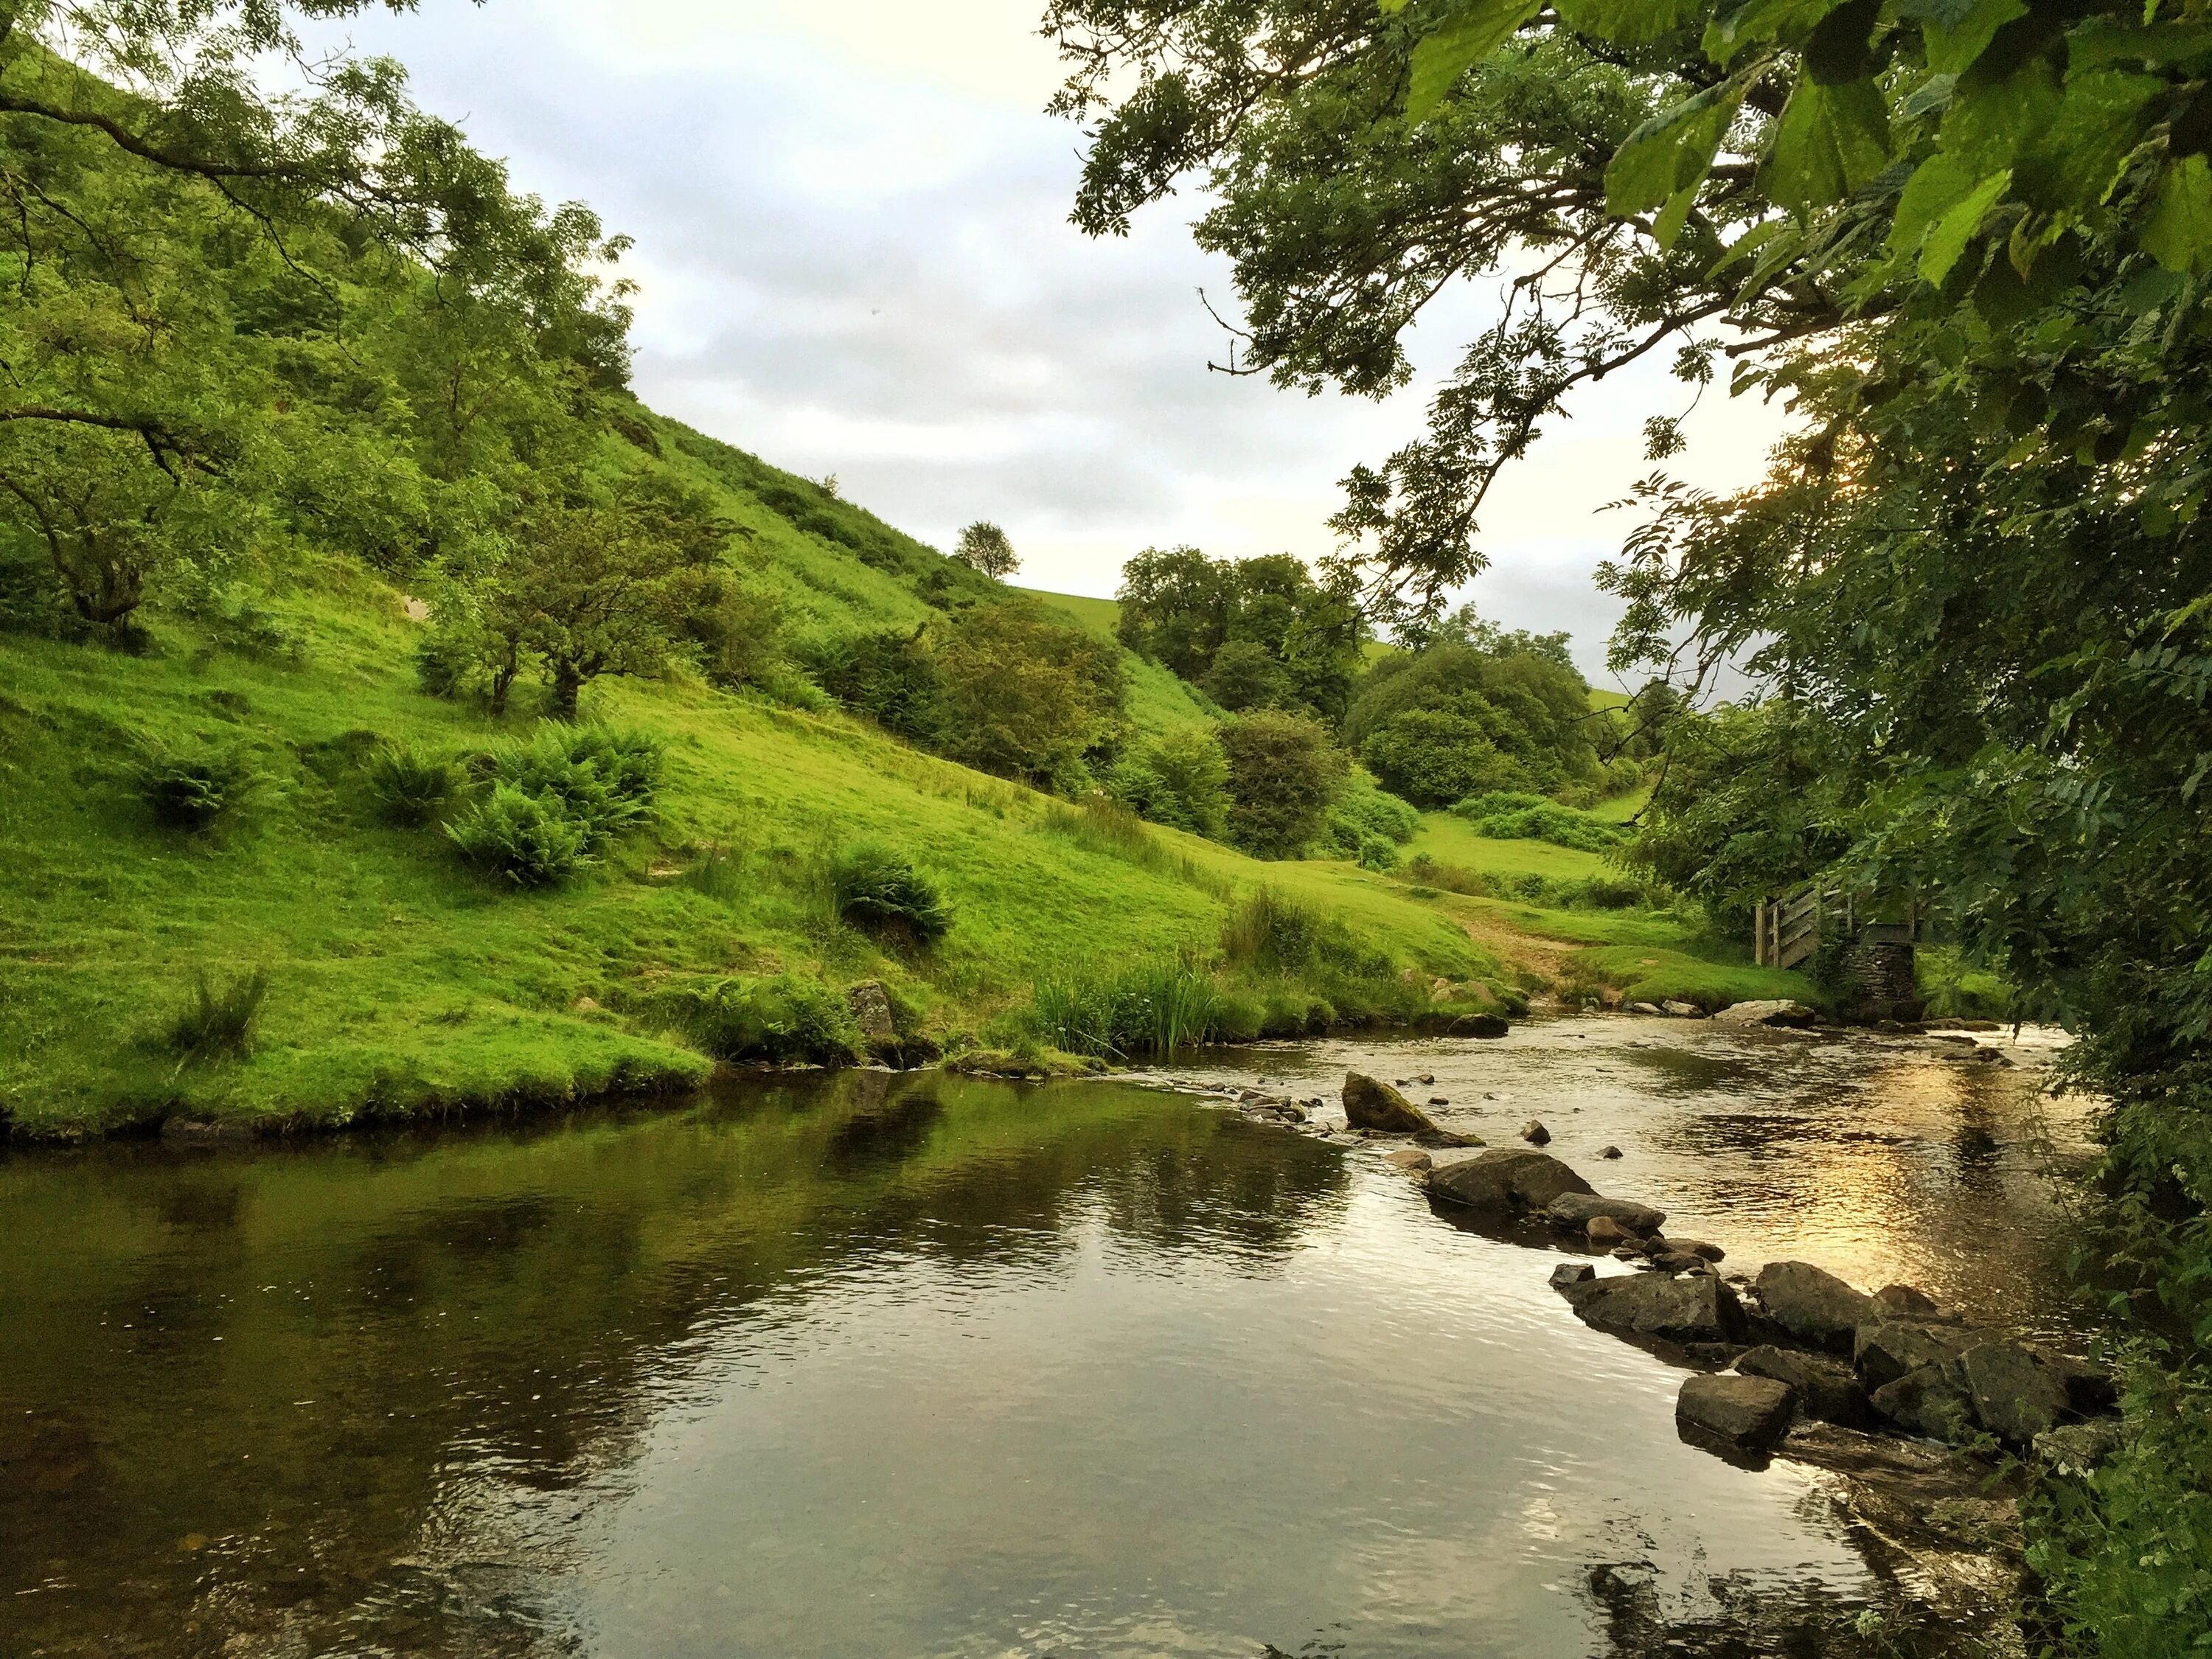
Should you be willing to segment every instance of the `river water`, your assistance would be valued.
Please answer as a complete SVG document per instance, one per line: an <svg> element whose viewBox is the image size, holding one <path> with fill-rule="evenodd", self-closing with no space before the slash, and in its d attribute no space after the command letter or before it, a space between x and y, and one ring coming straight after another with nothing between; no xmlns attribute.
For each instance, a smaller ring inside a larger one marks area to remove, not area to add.
<svg viewBox="0 0 2212 1659"><path fill-rule="evenodd" d="M872 1073L737 1085L693 1108L254 1149L19 1152L0 1164L0 1650L14 1656L691 1656L1611 1655L1797 1650L1896 1592L1805 1471L1743 1472L1678 1442L1671 1416L1680 1372L1578 1323L1544 1282L1552 1256L1457 1229L1369 1146L1260 1125L1208 1101L1125 1081L1032 1086ZM2083 1155L2079 1109L2041 1099L2033 1038L2002 1068L1912 1038L1830 1040L1614 1018L1528 1024L1502 1042L1269 1047L1178 1075L1328 1098L1348 1067L1435 1079L1439 1116L1502 1141L1533 1115L1601 1188L1658 1203L1740 1264L1800 1255L1871 1282L1908 1277L1977 1315L2062 1340L2074 1328L2057 1267L2067 1229L2040 1169ZM1796 1621L1794 1650L1724 1633L1776 1607Z"/></svg>

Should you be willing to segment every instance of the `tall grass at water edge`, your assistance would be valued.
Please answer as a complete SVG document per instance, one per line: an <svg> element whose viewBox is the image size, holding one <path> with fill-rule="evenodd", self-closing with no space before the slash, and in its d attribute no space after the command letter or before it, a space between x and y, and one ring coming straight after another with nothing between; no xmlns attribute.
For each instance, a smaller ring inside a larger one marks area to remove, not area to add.
<svg viewBox="0 0 2212 1659"><path fill-rule="evenodd" d="M1066 1052L1115 1060L1158 1059L1220 1036L1227 1006L1212 975L1188 957L1163 957L1135 963L1115 973L1103 975L1086 969L1063 969L1041 976L1035 985L1030 1019L1036 1036Z"/></svg>

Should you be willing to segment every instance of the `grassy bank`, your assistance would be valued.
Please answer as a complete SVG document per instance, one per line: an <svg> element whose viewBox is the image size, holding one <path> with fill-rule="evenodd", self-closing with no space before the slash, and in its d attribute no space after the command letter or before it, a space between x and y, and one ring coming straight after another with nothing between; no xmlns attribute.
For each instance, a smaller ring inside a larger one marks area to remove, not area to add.
<svg viewBox="0 0 2212 1659"><path fill-rule="evenodd" d="M842 715L814 715L683 683L619 683L594 692L589 712L664 743L666 770L653 817L569 884L534 891L471 872L435 825L398 829L381 820L365 780L368 759L392 741L456 757L498 747L532 730L421 692L410 659L419 632L397 592L336 564L286 603L292 641L281 654L234 650L183 621L158 620L159 653L138 657L13 637L0 709L0 1102L17 1133L92 1132L182 1115L320 1124L689 1084L708 1068L708 1048L670 1012L703 985L886 981L908 1024L947 1048L1018 1043L1033 1036L1032 988L1041 978L1109 975L1137 963L1188 957L1221 975L1240 1025L1361 1013L1327 963L1279 973L1222 955L1224 921L1262 885L1332 918L1352 945L1367 1012L1410 1006L1413 981L1477 981L1499 969L1449 915L1342 864L1261 864L1196 837L1092 820L1066 804L914 751ZM872 841L905 854L942 890L956 921L947 938L926 951L889 945L837 919L824 872L842 848ZM148 745L236 747L261 777L250 798L210 828L193 834L160 823L133 776ZM185 1059L172 1034L205 979L218 998L256 972L267 975L251 1053Z"/></svg>

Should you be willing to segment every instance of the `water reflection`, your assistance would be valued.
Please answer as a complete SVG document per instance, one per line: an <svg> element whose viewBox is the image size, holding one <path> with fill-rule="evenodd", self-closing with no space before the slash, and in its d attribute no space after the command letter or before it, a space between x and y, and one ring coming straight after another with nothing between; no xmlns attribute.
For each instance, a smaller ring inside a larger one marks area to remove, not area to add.
<svg viewBox="0 0 2212 1659"><path fill-rule="evenodd" d="M0 1653L48 1656L1210 1653L1583 1655L1617 1618L1586 1593L1587 1567L1631 1548L1662 1586L1744 1571L1850 1601L1882 1592L1848 1540L1786 1470L1746 1477L1678 1443L1671 1372L1568 1318L1525 1252L1440 1227L1407 1182L1338 1149L1119 1085L1040 1089L869 1073L749 1088L690 1111L361 1139L259 1154L131 1146L0 1163Z"/></svg>

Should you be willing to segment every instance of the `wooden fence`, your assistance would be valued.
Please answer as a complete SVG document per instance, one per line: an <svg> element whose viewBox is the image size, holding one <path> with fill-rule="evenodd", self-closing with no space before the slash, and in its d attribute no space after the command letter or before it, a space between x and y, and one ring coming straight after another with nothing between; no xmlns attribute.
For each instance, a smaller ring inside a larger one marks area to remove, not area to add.
<svg viewBox="0 0 2212 1659"><path fill-rule="evenodd" d="M1758 965L1790 969L1802 965L1816 953L1825 923L1839 925L1847 933L1854 929L1852 897L1841 888L1808 884L1755 907L1754 958Z"/></svg>

